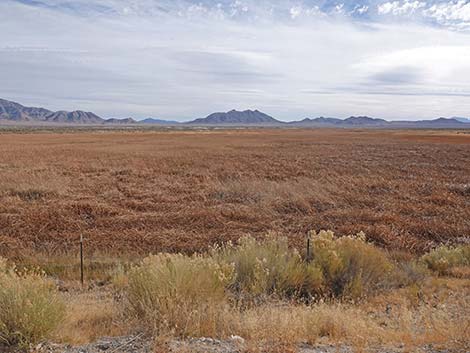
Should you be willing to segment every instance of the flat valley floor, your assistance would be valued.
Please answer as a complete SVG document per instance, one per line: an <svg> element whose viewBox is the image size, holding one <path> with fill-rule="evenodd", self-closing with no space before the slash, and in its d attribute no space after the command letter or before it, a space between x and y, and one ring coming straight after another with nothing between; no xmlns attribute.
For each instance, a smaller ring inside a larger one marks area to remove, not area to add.
<svg viewBox="0 0 470 353"><path fill-rule="evenodd" d="M469 241L470 229L470 134L464 131L432 130L376 130L266 129L164 131L160 130L66 130L22 131L0 131L0 255L13 258L30 253L60 254L75 250L80 234L84 235L89 250L113 254L144 254L163 251L193 252L203 250L214 244L236 239L247 234L261 237L271 232L289 237L292 245L301 245L308 230L330 229L340 236L364 231L369 240L386 248L420 253L439 243L460 243Z"/></svg>

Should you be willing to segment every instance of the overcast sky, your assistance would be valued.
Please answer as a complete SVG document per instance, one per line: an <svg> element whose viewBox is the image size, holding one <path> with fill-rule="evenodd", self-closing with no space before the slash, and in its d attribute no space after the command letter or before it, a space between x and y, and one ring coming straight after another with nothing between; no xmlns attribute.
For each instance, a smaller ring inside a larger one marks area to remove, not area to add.
<svg viewBox="0 0 470 353"><path fill-rule="evenodd" d="M151 117L181 120L203 117L215 111L259 109L283 121L308 117L366 115L392 120L434 118L441 116L470 116L470 0L446 1L393 1L230 0L0 0L0 97L31 106L42 106L52 110L80 110L92 111L103 117Z"/></svg>

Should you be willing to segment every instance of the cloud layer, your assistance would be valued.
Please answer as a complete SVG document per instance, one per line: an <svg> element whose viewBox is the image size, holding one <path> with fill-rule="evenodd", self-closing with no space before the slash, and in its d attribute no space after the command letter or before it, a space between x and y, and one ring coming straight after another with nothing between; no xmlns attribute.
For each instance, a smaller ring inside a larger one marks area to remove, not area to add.
<svg viewBox="0 0 470 353"><path fill-rule="evenodd" d="M3 0L0 4L0 57L1 97L32 105L42 105L52 109L87 109L104 116L162 117L182 120L203 116L215 110L258 108L284 120L321 115L342 116L365 114L392 119L415 119L455 115L470 116L470 11L470 3L463 1L370 1L352 2L314 1L259 1L119 0L15 0Z"/></svg>

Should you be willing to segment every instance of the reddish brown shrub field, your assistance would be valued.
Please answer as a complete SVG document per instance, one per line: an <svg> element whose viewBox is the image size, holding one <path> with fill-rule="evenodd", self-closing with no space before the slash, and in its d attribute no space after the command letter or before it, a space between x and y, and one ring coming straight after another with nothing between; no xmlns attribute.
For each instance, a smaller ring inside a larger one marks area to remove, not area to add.
<svg viewBox="0 0 470 353"><path fill-rule="evenodd" d="M301 244L308 230L330 229L341 236L364 231L369 240L390 249L402 249L421 252L439 243L455 243L468 241L470 234L470 135L460 131L342 130L305 130L258 129L252 130L172 131L100 131L96 130L74 131L0 132L0 255L15 257L31 251L58 254L74 250L80 233L85 236L88 247L98 252L127 254L166 251L192 252L205 249L213 243L237 239L244 235L264 236L269 230L287 236L293 244Z"/></svg>

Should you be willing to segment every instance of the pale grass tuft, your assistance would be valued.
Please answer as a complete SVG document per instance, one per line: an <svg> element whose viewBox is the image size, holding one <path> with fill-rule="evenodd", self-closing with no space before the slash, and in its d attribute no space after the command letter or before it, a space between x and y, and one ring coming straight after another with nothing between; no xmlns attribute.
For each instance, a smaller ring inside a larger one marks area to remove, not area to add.
<svg viewBox="0 0 470 353"><path fill-rule="evenodd" d="M66 314L63 323L55 332L54 336L57 341L69 344L78 345L92 342L102 337L117 336L125 335L129 332L132 322L128 318L124 318L122 310L117 302L114 301L110 294L97 291L89 291L85 292L76 292L64 294L66 301Z"/></svg>
<svg viewBox="0 0 470 353"><path fill-rule="evenodd" d="M17 272L14 268L7 268L4 260L0 260L0 342L9 345L15 345L24 348L41 340L49 336L61 321L64 314L64 305L57 292L53 283L45 278L43 274L37 271L26 271L22 273Z"/></svg>
<svg viewBox="0 0 470 353"><path fill-rule="evenodd" d="M441 275L445 275L451 270L456 267L465 266L470 266L470 245L466 245L454 247L442 246L437 248L422 256L421 259L431 270L436 272Z"/></svg>
<svg viewBox="0 0 470 353"><path fill-rule="evenodd" d="M156 332L173 332L180 336L199 336L212 333L222 329L218 326L223 323L223 319L227 305L226 287L233 281L233 267L225 264L219 264L215 260L198 255L191 257L178 254L162 254L145 258L140 266L133 267L129 273L129 284L127 290L127 297L130 309L134 314L150 323Z"/></svg>

